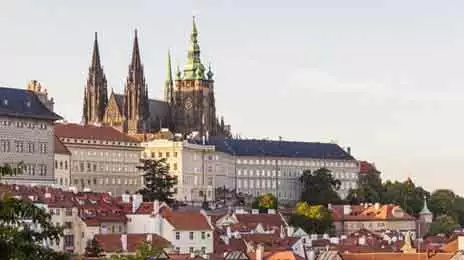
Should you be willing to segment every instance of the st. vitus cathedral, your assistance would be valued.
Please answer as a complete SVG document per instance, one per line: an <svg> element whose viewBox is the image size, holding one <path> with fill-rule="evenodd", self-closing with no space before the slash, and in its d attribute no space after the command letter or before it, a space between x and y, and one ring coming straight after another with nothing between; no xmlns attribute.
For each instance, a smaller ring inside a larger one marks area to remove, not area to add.
<svg viewBox="0 0 464 260"><path fill-rule="evenodd" d="M132 58L130 63L123 94L119 94L112 91L108 98L108 89L106 77L100 59L97 35L95 34L92 59L84 95L83 124L109 125L124 133L133 134L153 133L163 128L169 128L172 132L187 135L195 131L202 135L219 136L230 136L230 127L225 125L222 117L220 121L216 115L213 73L209 67L207 71L200 58L200 48L198 42L198 31L194 20L185 67L182 72L178 67L173 80L170 56L168 52L168 60L167 77L164 88L164 100L149 99L148 94L148 86L145 80L144 69L141 59L138 39L136 30L133 46Z"/></svg>

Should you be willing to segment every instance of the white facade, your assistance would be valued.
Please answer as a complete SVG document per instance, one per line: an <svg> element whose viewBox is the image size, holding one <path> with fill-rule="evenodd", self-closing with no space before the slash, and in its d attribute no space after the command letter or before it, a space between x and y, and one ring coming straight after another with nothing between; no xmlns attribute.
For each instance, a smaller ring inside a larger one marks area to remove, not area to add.
<svg viewBox="0 0 464 260"><path fill-rule="evenodd" d="M181 254L200 252L203 254L208 254L213 253L214 248L213 229L201 230L181 230L175 229L173 225L159 214L131 214L126 216L130 219L127 224L127 234L140 234L151 233L159 235L172 243L174 249ZM184 217L188 218L188 213L186 213Z"/></svg>
<svg viewBox="0 0 464 260"><path fill-rule="evenodd" d="M62 153L55 153L54 157L55 161L55 182L58 187L69 187L71 183L71 156L70 154Z"/></svg>
<svg viewBox="0 0 464 260"><path fill-rule="evenodd" d="M267 193L278 194L278 198L284 201L297 201L302 191L302 186L299 179L304 170L309 170L312 172L323 167L329 169L335 178L341 181L341 186L338 192L342 199L346 197L350 189L356 188L357 184L359 169L358 163L354 160L341 160L304 158L246 157L237 156L236 160L237 178L237 188L239 192L255 196ZM278 171L278 177L275 175Z"/></svg>
<svg viewBox="0 0 464 260"><path fill-rule="evenodd" d="M9 164L14 166L21 162L25 165L21 174L14 176L8 176L2 177L2 182L10 184L25 184L50 185L54 183L54 131L52 121L48 120L43 120L31 118L25 118L0 116L0 164Z"/></svg>
<svg viewBox="0 0 464 260"><path fill-rule="evenodd" d="M110 192L114 195L120 195L127 191L134 192L142 188L143 181L141 172L137 167L140 163L140 153L141 149L138 143L132 142L120 142L97 140L88 140L73 138L67 138L61 137L60 139L71 153L72 160L71 165L71 185L81 190L88 189L98 192Z"/></svg>
<svg viewBox="0 0 464 260"><path fill-rule="evenodd" d="M188 143L187 141L176 141L165 139L160 139L142 143L144 150L142 153L142 158L159 160L164 158L170 167L170 173L178 178L177 192L176 199L183 201L203 201L205 195L208 202L214 200L214 191L216 187L229 186L229 179L233 176L234 168L233 157L228 154L215 151L215 147L208 145L200 145Z"/></svg>

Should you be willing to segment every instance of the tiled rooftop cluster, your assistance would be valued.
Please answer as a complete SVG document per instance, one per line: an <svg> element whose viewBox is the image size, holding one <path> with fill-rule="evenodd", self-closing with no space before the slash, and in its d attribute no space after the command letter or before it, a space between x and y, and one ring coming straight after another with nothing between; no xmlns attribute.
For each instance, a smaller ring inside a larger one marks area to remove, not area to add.
<svg viewBox="0 0 464 260"><path fill-rule="evenodd" d="M89 227L112 222L125 223L127 230L120 232L97 233L93 236L99 241L105 252L134 252L143 241L165 248L167 259L238 259L302 259L309 259L310 255L319 256L320 260L337 254L343 259L359 259L351 257L356 256L377 255L385 259L397 259L392 256L402 256L408 246L415 252L432 252L441 257L452 255L457 251L459 231L451 238L440 236L428 237L423 240L415 240L410 234L393 230L374 231L363 229L344 235L337 236L306 234L303 230L289 226L284 216L292 211L270 211L264 214L239 208L221 209L207 213L199 210L173 210L163 203L157 202L142 202L140 198L128 194L118 197L114 197L107 193L77 192L38 186L32 187L13 185L0 185L0 191L9 191L12 196L48 206L48 208L70 208L77 209L77 216ZM178 241L170 235L154 232L130 232L129 226L144 219L140 224L145 225L155 218L163 219L171 226L174 233L184 232L189 233L199 230L212 231L213 251L209 254L193 254L177 253L175 248ZM335 220L346 219L389 219L393 221L414 219L406 214L399 216L392 215L397 205L353 205L347 212L347 205L330 206Z"/></svg>

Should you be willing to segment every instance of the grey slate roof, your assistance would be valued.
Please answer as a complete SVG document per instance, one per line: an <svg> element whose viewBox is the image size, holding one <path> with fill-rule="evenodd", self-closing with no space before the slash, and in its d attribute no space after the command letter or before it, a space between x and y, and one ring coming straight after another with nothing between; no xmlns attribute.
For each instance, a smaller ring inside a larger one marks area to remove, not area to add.
<svg viewBox="0 0 464 260"><path fill-rule="evenodd" d="M0 115L4 116L32 118L48 120L58 120L62 119L62 117L51 111L46 108L46 107L32 91L21 89L10 88L0 87Z"/></svg>
<svg viewBox="0 0 464 260"><path fill-rule="evenodd" d="M235 139L211 138L207 142L207 144L215 146L216 150L226 153L239 156L262 156L275 157L304 158L325 159L348 160L355 160L352 156L336 144L330 143L304 142L279 141L248 139ZM189 142L200 144L202 140L192 140Z"/></svg>

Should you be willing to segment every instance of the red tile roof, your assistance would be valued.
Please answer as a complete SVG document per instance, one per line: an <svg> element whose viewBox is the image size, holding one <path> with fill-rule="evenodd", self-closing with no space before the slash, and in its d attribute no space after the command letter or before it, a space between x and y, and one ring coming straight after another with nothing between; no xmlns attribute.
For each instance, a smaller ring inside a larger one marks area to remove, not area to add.
<svg viewBox="0 0 464 260"><path fill-rule="evenodd" d="M206 216L199 212L182 212L168 211L166 210L161 213L164 218L173 226L175 230L213 230L206 217Z"/></svg>
<svg viewBox="0 0 464 260"><path fill-rule="evenodd" d="M336 221L342 221L340 220L351 221L358 221L381 220L415 220L415 218L407 213L399 206L392 204L387 204L383 205L378 205L378 209L375 205L366 206L356 205L349 205L351 210L350 214L344 214L344 205L333 205L331 210L332 214L332 218Z"/></svg>
<svg viewBox="0 0 464 260"><path fill-rule="evenodd" d="M66 147L55 134L54 143L54 152L57 154L64 154L68 155L72 154L70 152Z"/></svg>
<svg viewBox="0 0 464 260"><path fill-rule="evenodd" d="M449 260L455 253L438 253L434 254L430 253L427 256L427 253L399 253L377 252L372 253L342 253L342 260Z"/></svg>
<svg viewBox="0 0 464 260"><path fill-rule="evenodd" d="M276 232L280 232L280 229L283 225L285 228L286 224L280 214L234 214L239 222L239 227L240 225L242 230L244 228L250 230L255 229L258 224L261 224L265 230L276 230Z"/></svg>
<svg viewBox="0 0 464 260"><path fill-rule="evenodd" d="M135 252L138 248L143 242L148 241L148 236L151 235L151 240L152 246L160 248L170 248L172 247L171 243L162 237L156 234L126 234L127 238L127 252ZM100 244L104 252L108 253L117 252L121 252L123 248L121 240L121 234L98 234L94 237Z"/></svg>
<svg viewBox="0 0 464 260"><path fill-rule="evenodd" d="M139 142L135 139L125 134L120 132L113 128L108 126L102 126L84 125L68 123L69 124L55 124L55 135L61 138L76 138L98 140L119 141L132 142Z"/></svg>

